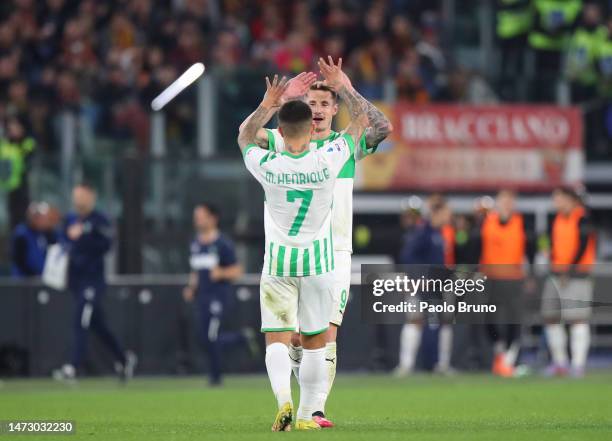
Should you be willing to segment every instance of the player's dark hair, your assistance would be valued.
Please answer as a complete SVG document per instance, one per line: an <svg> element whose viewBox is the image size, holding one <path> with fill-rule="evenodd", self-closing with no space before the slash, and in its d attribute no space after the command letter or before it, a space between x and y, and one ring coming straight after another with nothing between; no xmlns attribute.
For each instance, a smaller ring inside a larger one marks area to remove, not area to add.
<svg viewBox="0 0 612 441"><path fill-rule="evenodd" d="M196 208L203 208L207 210L213 216L218 219L220 218L220 211L218 207L218 206L209 202L201 202L196 205Z"/></svg>
<svg viewBox="0 0 612 441"><path fill-rule="evenodd" d="M309 106L301 100L291 100L282 105L278 113L279 126L282 130L284 135L289 136L297 136L305 134L310 129L312 122L312 112Z"/></svg>
<svg viewBox="0 0 612 441"><path fill-rule="evenodd" d="M338 93L332 88L323 82L321 81L317 81L310 86L310 90L317 91L322 91L329 92L332 96L332 97L337 103L338 99Z"/></svg>

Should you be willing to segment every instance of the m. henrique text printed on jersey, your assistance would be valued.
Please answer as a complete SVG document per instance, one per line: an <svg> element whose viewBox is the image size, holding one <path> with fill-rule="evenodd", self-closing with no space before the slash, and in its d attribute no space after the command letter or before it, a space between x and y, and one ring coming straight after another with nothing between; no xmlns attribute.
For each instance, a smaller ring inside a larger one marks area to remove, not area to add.
<svg viewBox="0 0 612 441"><path fill-rule="evenodd" d="M330 179L330 173L327 167L322 170L308 173L278 173L266 172L265 178L267 183L279 185L292 185L311 184L320 183Z"/></svg>

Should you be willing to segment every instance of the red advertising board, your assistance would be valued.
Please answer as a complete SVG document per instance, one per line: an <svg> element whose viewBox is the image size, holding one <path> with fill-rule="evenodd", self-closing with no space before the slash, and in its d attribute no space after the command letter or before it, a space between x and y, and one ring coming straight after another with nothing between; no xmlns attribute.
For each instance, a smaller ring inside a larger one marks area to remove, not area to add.
<svg viewBox="0 0 612 441"><path fill-rule="evenodd" d="M579 110L573 107L511 105L489 106L432 105L420 106L406 104L398 104L392 109L394 132L387 146L362 164L362 189L379 190L460 190L489 191L504 187L530 191L546 191L562 184L576 184L581 182L583 173L582 122Z"/></svg>

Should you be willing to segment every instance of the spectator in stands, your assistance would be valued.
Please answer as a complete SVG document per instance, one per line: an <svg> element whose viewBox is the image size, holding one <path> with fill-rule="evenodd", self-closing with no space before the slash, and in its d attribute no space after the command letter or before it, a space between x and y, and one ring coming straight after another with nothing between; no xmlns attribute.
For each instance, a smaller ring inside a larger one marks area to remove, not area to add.
<svg viewBox="0 0 612 441"><path fill-rule="evenodd" d="M567 49L570 37L579 18L582 7L582 0L533 0L534 13L533 24L528 40L535 57L535 70L538 76L538 80L534 86L532 96L538 101L553 102L555 97L555 88L561 69L561 62L563 51Z"/></svg>
<svg viewBox="0 0 612 441"><path fill-rule="evenodd" d="M398 71L397 80L401 96L420 102L432 93L430 77L440 74L435 37L426 30L420 50L424 62L416 61L416 70L411 67L411 54L403 56L403 51L414 49L420 39L409 21L418 19L426 9L438 9L436 2L371 2L367 8L358 8L354 2L340 0L316 2L251 2L248 9L239 7L240 3L197 0L158 3L151 0L127 0L120 2L85 0L78 2L62 0L17 0L0 10L0 87L0 94L16 81L17 92L25 90L36 102L36 106L16 104L26 121L31 121L31 128L42 149L53 150L58 143L53 128L58 110L68 110L77 114L84 142L91 126L99 136L135 140L143 151L148 145L148 109L152 95L195 61L204 61L210 67L233 71L237 68L253 66L290 73L310 69L318 51L344 57L347 67L351 59L357 60L353 66L361 78L358 82L367 96L382 97L384 79L392 78L392 70ZM183 96L166 110L170 143L184 133L180 143L193 138L194 128L193 105L182 105ZM0 97L0 114L7 106L7 97ZM436 70L430 70L431 60L435 60ZM396 53L397 58L390 56L390 49ZM403 17L396 11L406 11ZM393 43L389 46L389 32Z"/></svg>
<svg viewBox="0 0 612 441"><path fill-rule="evenodd" d="M43 270L48 246L57 242L58 237L58 233L56 229L58 220L55 216L49 204L33 202L28 208L25 222L19 224L13 232L11 239L12 275L18 278L40 276Z"/></svg>
<svg viewBox="0 0 612 441"><path fill-rule="evenodd" d="M308 39L306 35L297 31L289 34L284 42L274 55L275 68L281 72L296 73L312 70L315 54L314 47Z"/></svg>
<svg viewBox="0 0 612 441"><path fill-rule="evenodd" d="M39 15L38 43L36 53L42 65L46 65L54 60L59 50L62 32L68 17L67 10L65 6L67 0L47 0L41 8Z"/></svg>
<svg viewBox="0 0 612 441"><path fill-rule="evenodd" d="M390 49L394 58L397 58L401 56L406 48L413 47L416 45L417 38L416 31L413 27L413 25L409 18L403 15L395 15L391 20L389 42Z"/></svg>
<svg viewBox="0 0 612 441"><path fill-rule="evenodd" d="M568 47L566 71L572 87L572 101L576 103L582 103L590 101L597 97L597 87L598 79L596 62L600 43L607 35L607 30L602 24L601 8L598 4L590 3L585 5L580 22L571 39Z"/></svg>
<svg viewBox="0 0 612 441"><path fill-rule="evenodd" d="M593 153L598 157L609 159L612 151L611 144L612 146L612 17L609 17L607 23L605 37L600 40L597 52L596 65L598 76L598 93L601 101L595 110L592 111L593 131L595 135L592 140L587 132L587 138L591 143Z"/></svg>
<svg viewBox="0 0 612 441"><path fill-rule="evenodd" d="M527 45L527 36L532 26L533 14L531 0L497 0L497 23L496 32L500 47L500 94L505 101L512 101L518 99L518 90L525 77L525 49Z"/></svg>
<svg viewBox="0 0 612 441"><path fill-rule="evenodd" d="M599 99L598 85L602 81L597 69L598 55L603 43L607 37L607 29L602 24L602 15L600 5L592 3L585 5L580 22L571 39L567 53L566 73L571 85L571 94L572 102L582 104L584 109L585 139L585 145L589 158L595 153L607 150L606 146L602 146L603 123L606 105L604 101Z"/></svg>
<svg viewBox="0 0 612 441"><path fill-rule="evenodd" d="M419 104L423 104L430 101L430 96L427 89L424 71L421 65L419 53L413 48L407 48L398 64L395 82L398 98Z"/></svg>
<svg viewBox="0 0 612 441"><path fill-rule="evenodd" d="M609 17L607 23L605 37L600 40L596 53L596 67L599 78L599 88L598 92L609 102L612 98L612 17Z"/></svg>
<svg viewBox="0 0 612 441"><path fill-rule="evenodd" d="M325 54L329 54L334 59L342 58L346 56L347 50L346 40L343 35L337 34L325 39L321 53Z"/></svg>
<svg viewBox="0 0 612 441"><path fill-rule="evenodd" d="M494 92L487 82L477 73L471 72L463 68L459 67L452 70L448 76L447 84L439 90L436 101L472 104L494 104L498 101Z"/></svg>
<svg viewBox="0 0 612 441"><path fill-rule="evenodd" d="M447 58L442 48L439 33L441 26L439 18L434 12L429 11L423 14L421 18L422 24L421 28L422 30L420 40L416 43L415 47L420 57L424 75L427 80L426 85L430 96L435 96L439 88L443 86L446 72L447 72Z"/></svg>
<svg viewBox="0 0 612 441"><path fill-rule="evenodd" d="M354 51L351 63L353 74L351 77L355 85L367 99L381 99L383 96L384 79L390 72L392 57L387 41L382 35L377 35L370 42Z"/></svg>
<svg viewBox="0 0 612 441"><path fill-rule="evenodd" d="M29 117L28 112L30 104L28 97L28 83L22 79L16 79L10 83L8 87L7 106L6 110L8 114L17 117L25 124L29 124L28 117Z"/></svg>
<svg viewBox="0 0 612 441"><path fill-rule="evenodd" d="M29 203L29 197L28 170L29 158L36 146L34 139L27 134L24 122L17 117L11 116L6 121L4 137L0 138L0 191L6 192L8 196L7 200L8 204L7 210L9 214L9 224L12 231L18 224L24 221L25 216Z"/></svg>

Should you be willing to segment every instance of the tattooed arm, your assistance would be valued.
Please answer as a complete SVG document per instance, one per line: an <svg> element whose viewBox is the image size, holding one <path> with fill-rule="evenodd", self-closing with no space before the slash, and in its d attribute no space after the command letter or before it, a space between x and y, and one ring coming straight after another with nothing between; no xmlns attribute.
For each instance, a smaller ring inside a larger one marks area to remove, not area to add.
<svg viewBox="0 0 612 441"><path fill-rule="evenodd" d="M253 143L257 144L261 148L267 149L269 143L268 136L268 132L263 128L259 128L256 133ZM272 107L267 110L265 114L263 124L260 126L263 127L272 118L277 111L279 107ZM239 127L239 133L242 134L245 128L250 122L251 118L255 115L256 111L252 112Z"/></svg>
<svg viewBox="0 0 612 441"><path fill-rule="evenodd" d="M365 137L366 147L369 149L378 146L393 130L393 126L387 117L376 107L372 104L368 102L371 108L368 112L369 127L365 130Z"/></svg>
<svg viewBox="0 0 612 441"><path fill-rule="evenodd" d="M393 129L392 125L388 118L378 108L368 101L361 95L353 89L355 95L360 104L365 107L365 112L367 116L367 127L365 131L366 148L371 148L375 147L389 135ZM349 101L345 101L349 105ZM355 141L358 142L359 138ZM341 97L343 96L339 93Z"/></svg>
<svg viewBox="0 0 612 441"><path fill-rule="evenodd" d="M269 120L273 114L272 109L278 106L278 103L287 86L287 79L284 77L279 81L276 74L271 84L267 76L266 78L267 90L261 103L258 107L243 123L240 127L238 139L238 143L242 152L250 144L256 144L258 132Z"/></svg>
<svg viewBox="0 0 612 441"><path fill-rule="evenodd" d="M345 85L338 90L338 94L342 100L346 103L350 116L350 123L343 132L351 136L357 146L361 137L370 124L366 104L370 104L353 88Z"/></svg>

